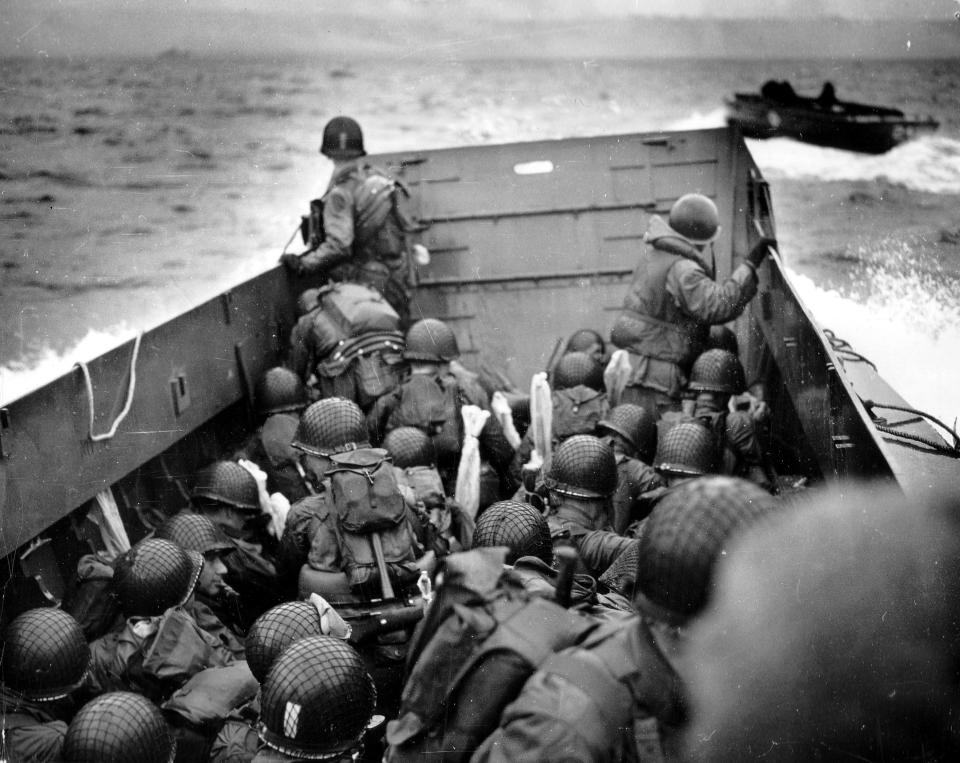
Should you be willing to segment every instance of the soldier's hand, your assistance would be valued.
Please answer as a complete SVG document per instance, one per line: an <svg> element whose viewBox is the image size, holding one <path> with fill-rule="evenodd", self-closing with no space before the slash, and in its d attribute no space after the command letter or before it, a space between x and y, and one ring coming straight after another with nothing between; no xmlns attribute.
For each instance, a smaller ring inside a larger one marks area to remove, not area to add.
<svg viewBox="0 0 960 763"><path fill-rule="evenodd" d="M770 247L777 247L776 239L769 237L762 237L746 255L745 260L755 268L759 266L767 256Z"/></svg>
<svg viewBox="0 0 960 763"><path fill-rule="evenodd" d="M299 275L301 270L300 256L293 253L283 253L280 258L280 262L294 275Z"/></svg>

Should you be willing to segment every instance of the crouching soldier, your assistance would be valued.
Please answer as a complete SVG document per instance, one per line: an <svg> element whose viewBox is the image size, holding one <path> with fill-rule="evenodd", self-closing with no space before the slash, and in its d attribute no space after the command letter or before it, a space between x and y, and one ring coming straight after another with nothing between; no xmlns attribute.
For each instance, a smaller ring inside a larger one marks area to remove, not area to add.
<svg viewBox="0 0 960 763"><path fill-rule="evenodd" d="M0 736L0 759L12 761L60 761L61 747L75 706L69 697L80 688L86 678L90 652L81 627L69 614L57 609L39 608L26 611L12 620L3 632L3 646L0 662L2 669L0 692L2 732Z"/></svg>
<svg viewBox="0 0 960 763"><path fill-rule="evenodd" d="M85 705L71 722L63 746L62 763L125 763L132 760L138 763L171 763L177 751L175 740L169 731L159 710L144 697L130 692L111 692L96 698Z"/></svg>

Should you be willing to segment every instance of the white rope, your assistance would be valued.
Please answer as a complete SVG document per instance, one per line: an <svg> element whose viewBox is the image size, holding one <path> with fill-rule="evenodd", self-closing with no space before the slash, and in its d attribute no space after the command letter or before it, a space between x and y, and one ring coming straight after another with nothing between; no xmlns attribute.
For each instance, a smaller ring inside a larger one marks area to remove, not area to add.
<svg viewBox="0 0 960 763"><path fill-rule="evenodd" d="M84 377L87 395L89 411L89 437L92 442L99 442L113 438L120 424L129 412L132 406L136 384L136 364L143 332L139 332L135 339L130 366L130 374L126 401L123 409L113 423L108 432L94 435L95 412L94 393L91 378L86 363L82 361L75 363L75 367L80 367Z"/></svg>

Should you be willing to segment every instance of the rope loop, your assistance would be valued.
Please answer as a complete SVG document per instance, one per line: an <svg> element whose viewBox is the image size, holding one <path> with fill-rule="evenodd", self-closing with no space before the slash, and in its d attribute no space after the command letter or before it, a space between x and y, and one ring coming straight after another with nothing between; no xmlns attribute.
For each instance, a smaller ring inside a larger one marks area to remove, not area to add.
<svg viewBox="0 0 960 763"><path fill-rule="evenodd" d="M84 377L89 411L89 439L93 442L99 442L112 439L115 435L120 424L128 414L132 406L136 385L136 365L143 333L141 330L135 338L133 350L131 358L127 394L125 405L107 432L94 434L95 414L95 405L93 387L89 371L86 363L82 361L75 362L74 367L79 367Z"/></svg>

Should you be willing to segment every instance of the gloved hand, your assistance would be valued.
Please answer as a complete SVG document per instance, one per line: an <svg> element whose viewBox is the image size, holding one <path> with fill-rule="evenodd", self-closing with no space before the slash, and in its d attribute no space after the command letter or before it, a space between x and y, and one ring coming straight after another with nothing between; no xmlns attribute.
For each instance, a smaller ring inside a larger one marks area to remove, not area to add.
<svg viewBox="0 0 960 763"><path fill-rule="evenodd" d="M294 275L299 275L301 270L300 256L293 253L283 253L280 258L280 262Z"/></svg>
<svg viewBox="0 0 960 763"><path fill-rule="evenodd" d="M761 264L767 255L770 247L776 248L777 244L776 239L766 236L761 238L745 256L745 261L750 264L755 268Z"/></svg>

